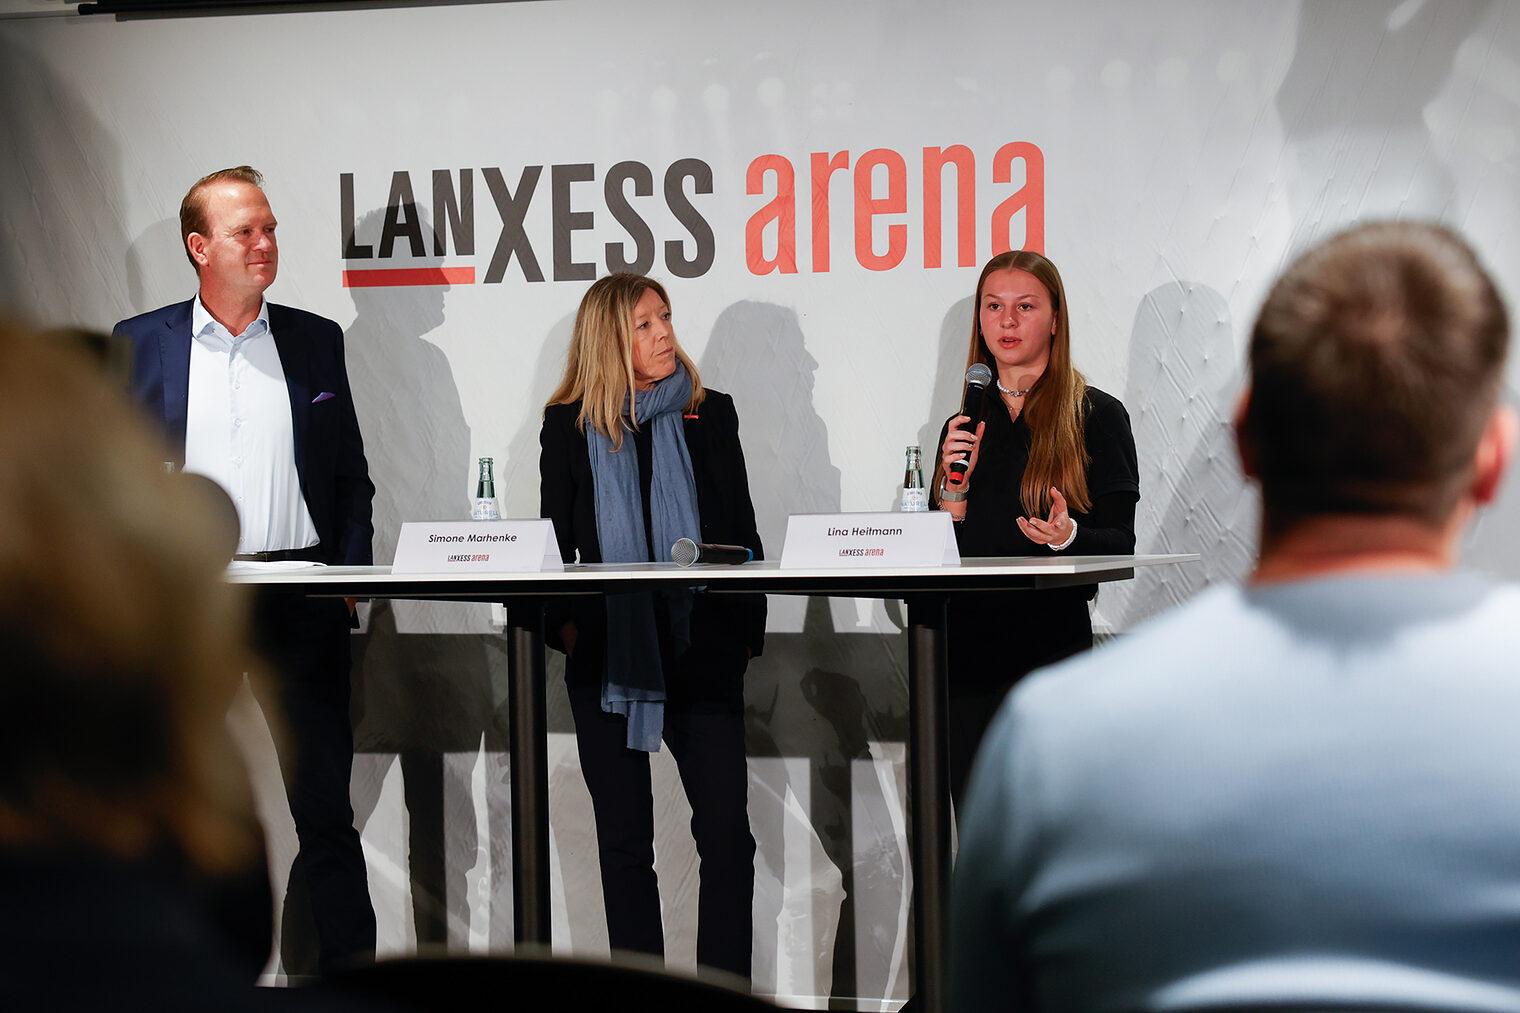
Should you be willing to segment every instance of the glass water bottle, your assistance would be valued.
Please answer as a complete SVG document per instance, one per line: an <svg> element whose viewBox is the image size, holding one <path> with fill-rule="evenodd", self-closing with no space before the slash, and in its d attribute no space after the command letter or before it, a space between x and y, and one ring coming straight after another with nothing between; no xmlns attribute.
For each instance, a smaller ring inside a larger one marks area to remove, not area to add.
<svg viewBox="0 0 1520 1013"><path fill-rule="evenodd" d="M502 519L494 487L493 457L480 457L479 462L479 475L471 514L472 520L482 521Z"/></svg>
<svg viewBox="0 0 1520 1013"><path fill-rule="evenodd" d="M923 477L920 459L922 454L918 445L911 445L906 448L906 463L902 489L901 512L923 512L928 510L928 493Z"/></svg>

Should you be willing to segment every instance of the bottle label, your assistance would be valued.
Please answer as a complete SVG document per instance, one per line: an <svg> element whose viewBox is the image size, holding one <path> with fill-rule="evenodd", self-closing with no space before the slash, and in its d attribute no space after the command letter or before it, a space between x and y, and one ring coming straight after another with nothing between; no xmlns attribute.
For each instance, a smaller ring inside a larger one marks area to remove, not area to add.
<svg viewBox="0 0 1520 1013"><path fill-rule="evenodd" d="M498 504L494 498L477 498L473 503L471 515L472 520L478 521L501 520Z"/></svg>
<svg viewBox="0 0 1520 1013"><path fill-rule="evenodd" d="M923 488L903 488L902 495L901 512L924 512L928 510L928 497L927 490Z"/></svg>

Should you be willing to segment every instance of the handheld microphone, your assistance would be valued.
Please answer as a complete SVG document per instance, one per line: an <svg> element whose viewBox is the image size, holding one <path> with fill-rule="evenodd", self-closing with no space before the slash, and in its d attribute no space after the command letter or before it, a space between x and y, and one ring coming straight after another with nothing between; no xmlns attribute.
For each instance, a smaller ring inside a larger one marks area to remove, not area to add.
<svg viewBox="0 0 1520 1013"><path fill-rule="evenodd" d="M705 545L699 541L693 541L688 538L677 538L675 545L670 546L670 561L678 566L690 566L694 563L747 563L756 555L741 545Z"/></svg>
<svg viewBox="0 0 1520 1013"><path fill-rule="evenodd" d="M729 564L741 564L753 560L753 552L746 547L729 545L696 543L691 538L681 538L671 546L671 560L681 567L688 567L696 563Z"/></svg>
<svg viewBox="0 0 1520 1013"><path fill-rule="evenodd" d="M992 379L991 369L984 363L976 362L967 370L964 378L966 386L963 403L960 414L967 416L969 420L956 427L961 431L974 431L981 411L982 399L986 388ZM969 467L969 451L950 464L950 472L956 482L963 480Z"/></svg>

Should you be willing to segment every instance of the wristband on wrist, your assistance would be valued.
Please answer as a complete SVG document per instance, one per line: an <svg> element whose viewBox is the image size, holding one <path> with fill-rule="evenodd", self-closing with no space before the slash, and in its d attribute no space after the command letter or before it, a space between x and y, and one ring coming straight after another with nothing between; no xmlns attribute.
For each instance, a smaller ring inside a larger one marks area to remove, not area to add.
<svg viewBox="0 0 1520 1013"><path fill-rule="evenodd" d="M1065 549L1070 546L1076 537L1077 529L1077 524L1073 518L1072 522L1072 530L1066 539L1061 544L1050 544L1049 547L1052 551L1060 551Z"/></svg>
<svg viewBox="0 0 1520 1013"><path fill-rule="evenodd" d="M948 490L943 481L939 489L938 499L942 502L962 502L966 500L969 492L969 483L965 483L961 489L957 491Z"/></svg>

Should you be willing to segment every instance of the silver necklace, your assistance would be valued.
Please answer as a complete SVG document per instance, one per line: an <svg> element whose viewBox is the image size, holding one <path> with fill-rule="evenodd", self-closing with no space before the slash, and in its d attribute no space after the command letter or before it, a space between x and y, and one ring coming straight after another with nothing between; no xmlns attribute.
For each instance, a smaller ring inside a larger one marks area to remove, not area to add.
<svg viewBox="0 0 1520 1013"><path fill-rule="evenodd" d="M1000 380L994 381L999 391L1008 396L1017 398L1026 396L1032 390L1032 386L1017 390L1013 390L1006 387L1002 384Z"/></svg>

